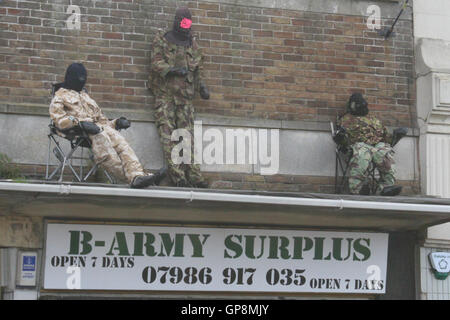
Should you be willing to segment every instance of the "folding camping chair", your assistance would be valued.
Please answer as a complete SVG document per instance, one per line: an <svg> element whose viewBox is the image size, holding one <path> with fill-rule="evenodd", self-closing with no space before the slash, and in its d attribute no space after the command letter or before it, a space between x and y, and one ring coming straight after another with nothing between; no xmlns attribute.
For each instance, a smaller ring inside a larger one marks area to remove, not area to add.
<svg viewBox="0 0 450 320"><path fill-rule="evenodd" d="M85 182L90 177L95 174L99 167L94 160L91 141L88 136L79 126L65 130L58 129L52 121L49 126L50 130L48 137L49 141L47 162L46 169L46 180L52 180L60 171L59 182L63 181L64 172L66 167L68 167L75 178L78 182ZM50 173L50 162L51 152L59 162L58 166ZM68 141L70 144L70 150L65 152L61 144L62 141ZM106 170L103 170L110 183L114 184L116 182ZM89 162L93 163L92 167L85 175L84 170L85 165ZM59 88L59 84L54 84L52 90L52 98ZM75 171L73 160L79 160L79 171ZM82 156L75 156L75 152L80 150ZM55 146L52 151L52 145Z"/></svg>

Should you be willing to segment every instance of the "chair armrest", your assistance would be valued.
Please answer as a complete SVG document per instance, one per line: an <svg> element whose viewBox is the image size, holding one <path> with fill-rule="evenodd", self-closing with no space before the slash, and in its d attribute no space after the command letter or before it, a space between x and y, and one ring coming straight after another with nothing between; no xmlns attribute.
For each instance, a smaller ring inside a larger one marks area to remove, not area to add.
<svg viewBox="0 0 450 320"><path fill-rule="evenodd" d="M53 121L49 126L51 132L69 140L73 140L78 137L87 135L85 133L79 125L66 129L60 129L54 125Z"/></svg>

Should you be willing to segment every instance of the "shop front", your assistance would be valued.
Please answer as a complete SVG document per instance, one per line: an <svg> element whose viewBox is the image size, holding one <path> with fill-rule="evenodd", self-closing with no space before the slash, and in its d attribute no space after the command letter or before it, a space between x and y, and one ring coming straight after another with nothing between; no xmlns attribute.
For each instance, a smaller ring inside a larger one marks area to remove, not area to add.
<svg viewBox="0 0 450 320"><path fill-rule="evenodd" d="M107 298L130 299L244 298L257 299L416 299L420 249L423 239L423 231L429 226L450 221L450 201L433 198L390 198L287 193L239 192L216 190L201 191L188 189L158 188L143 190L97 185L25 184L4 182L0 184L1 212L6 225L10 222L9 234L2 238L1 260L4 298L67 299L98 299ZM17 229L17 219L31 219L33 239L13 239L21 236Z"/></svg>

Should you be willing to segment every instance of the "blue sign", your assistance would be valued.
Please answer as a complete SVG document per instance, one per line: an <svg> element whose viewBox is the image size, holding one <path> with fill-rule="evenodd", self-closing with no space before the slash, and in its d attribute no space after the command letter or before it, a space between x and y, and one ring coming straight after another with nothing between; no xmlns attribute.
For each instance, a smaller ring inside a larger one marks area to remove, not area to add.
<svg viewBox="0 0 450 320"><path fill-rule="evenodd" d="M36 269L36 256L27 256L25 255L23 256L22 271L35 271Z"/></svg>

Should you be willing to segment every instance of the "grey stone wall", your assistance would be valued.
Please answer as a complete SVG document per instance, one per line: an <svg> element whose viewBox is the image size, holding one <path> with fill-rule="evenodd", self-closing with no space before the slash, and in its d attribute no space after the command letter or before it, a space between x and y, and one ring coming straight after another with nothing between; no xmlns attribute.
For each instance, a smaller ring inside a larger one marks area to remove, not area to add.
<svg viewBox="0 0 450 320"><path fill-rule="evenodd" d="M264 121L223 121L214 120L210 122L208 118L197 117L203 122L204 130L215 127L223 132L227 129L241 129L245 130L252 128L273 130L278 128L280 137L279 158L279 174L315 176L334 176L335 164L334 144L331 138L331 133L328 123L314 125L300 122L281 123L281 121L268 121L264 127ZM41 116L10 114L0 114L0 128L3 142L0 146L0 152L7 154L14 162L22 164L43 165L47 162L48 149L49 117ZM161 146L154 122L134 121L129 129L121 133L129 141L145 168L150 169L160 169L164 164ZM398 179L403 180L416 180L418 176L417 145L417 137L411 129L412 135L403 139L396 147L395 159L397 163ZM260 172L258 164L249 164L247 156L245 165L238 164L232 165L202 165L201 170L209 172L234 172L251 174ZM67 151L69 146L68 141L61 140ZM51 164L55 164L53 154L51 154ZM204 142L205 147L211 142ZM248 154L248 144L246 148Z"/></svg>

